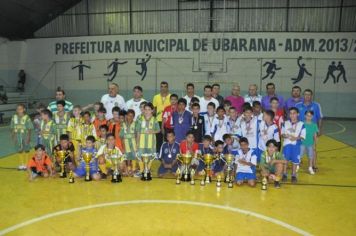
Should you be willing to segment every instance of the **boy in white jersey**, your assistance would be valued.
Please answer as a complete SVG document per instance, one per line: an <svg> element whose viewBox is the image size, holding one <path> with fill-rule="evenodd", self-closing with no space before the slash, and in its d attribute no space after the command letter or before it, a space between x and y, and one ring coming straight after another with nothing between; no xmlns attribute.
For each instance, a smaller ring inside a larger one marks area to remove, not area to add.
<svg viewBox="0 0 356 236"><path fill-rule="evenodd" d="M278 129L277 125L273 123L274 116L274 112L270 110L266 110L263 114L263 119L259 125L259 141L258 148L260 149L261 153L265 151L266 149L266 145L267 141L272 139L276 141L278 143L280 142L280 138Z"/></svg>
<svg viewBox="0 0 356 236"><path fill-rule="evenodd" d="M230 134L235 137L237 137L240 131L239 131L241 119L241 115L239 118L237 111L235 107L230 107L229 110L229 116L228 118L229 122L229 126Z"/></svg>
<svg viewBox="0 0 356 236"><path fill-rule="evenodd" d="M205 135L211 135L212 129L213 131L213 126L214 118L216 117L215 110L216 107L214 103L212 102L210 102L207 106L207 114L204 114L205 130Z"/></svg>
<svg viewBox="0 0 356 236"><path fill-rule="evenodd" d="M259 122L257 118L253 116L253 112L252 107L248 106L246 106L243 113L243 117L241 120L239 138L244 137L248 139L249 147L251 149L256 152L257 156L259 156L258 148L259 130Z"/></svg>
<svg viewBox="0 0 356 236"><path fill-rule="evenodd" d="M248 185L251 187L255 187L256 183L256 171L257 157L254 151L250 148L249 147L249 142L247 138L243 137L239 141L241 149L238 150L236 154L235 162L236 166L236 183L239 187L240 186L247 180Z"/></svg>
<svg viewBox="0 0 356 236"><path fill-rule="evenodd" d="M211 135L215 141L219 140L223 141L223 135L229 133L230 133L230 127L228 118L225 115L225 110L223 106L219 106L217 109L217 117L214 118L213 123L213 130L211 130Z"/></svg>
<svg viewBox="0 0 356 236"><path fill-rule="evenodd" d="M283 145L283 155L285 156L286 160L292 163L292 174L291 183L297 183L296 171L298 166L300 162L300 151L302 140L304 140L306 136L305 128L304 123L298 120L299 112L298 108L293 107L289 109L289 114L290 120L285 121L282 127L282 137L284 138ZM283 177L282 181L287 181L287 165L285 165Z"/></svg>

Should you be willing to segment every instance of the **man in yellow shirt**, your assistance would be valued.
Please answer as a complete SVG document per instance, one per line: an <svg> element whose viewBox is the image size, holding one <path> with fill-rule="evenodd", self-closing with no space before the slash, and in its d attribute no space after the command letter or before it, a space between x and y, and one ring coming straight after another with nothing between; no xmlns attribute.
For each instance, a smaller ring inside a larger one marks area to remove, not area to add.
<svg viewBox="0 0 356 236"><path fill-rule="evenodd" d="M159 127L162 127L162 115L165 108L170 105L170 95L169 91L168 84L165 80L160 83L160 93L154 96L153 101L154 110L156 115L156 119L159 123ZM163 135L162 131L156 134L156 150L160 150L160 148L163 142Z"/></svg>

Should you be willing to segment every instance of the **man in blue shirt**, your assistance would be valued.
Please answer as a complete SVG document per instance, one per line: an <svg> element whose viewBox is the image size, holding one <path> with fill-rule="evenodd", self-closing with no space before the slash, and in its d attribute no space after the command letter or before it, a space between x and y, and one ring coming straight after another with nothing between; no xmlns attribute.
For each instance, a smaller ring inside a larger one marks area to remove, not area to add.
<svg viewBox="0 0 356 236"><path fill-rule="evenodd" d="M299 120L304 122L305 120L305 112L308 111L312 111L314 112L313 121L315 123L318 125L319 131L318 135L320 136L321 134L322 120L323 116L320 105L319 103L313 101L313 91L309 89L305 89L303 94L304 96L304 101L300 102L295 105L296 107L299 111Z"/></svg>

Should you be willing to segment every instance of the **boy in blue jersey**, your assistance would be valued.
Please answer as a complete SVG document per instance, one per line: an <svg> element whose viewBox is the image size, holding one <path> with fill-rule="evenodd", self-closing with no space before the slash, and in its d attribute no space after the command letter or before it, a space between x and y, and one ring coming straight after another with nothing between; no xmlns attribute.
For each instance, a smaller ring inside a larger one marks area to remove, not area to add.
<svg viewBox="0 0 356 236"><path fill-rule="evenodd" d="M177 161L176 157L179 152L180 148L179 144L175 141L175 135L174 131L168 129L166 134L167 142L164 142L161 147L159 157L161 161L161 164L158 170L158 177L162 178L165 174L169 173L175 173L178 167Z"/></svg>

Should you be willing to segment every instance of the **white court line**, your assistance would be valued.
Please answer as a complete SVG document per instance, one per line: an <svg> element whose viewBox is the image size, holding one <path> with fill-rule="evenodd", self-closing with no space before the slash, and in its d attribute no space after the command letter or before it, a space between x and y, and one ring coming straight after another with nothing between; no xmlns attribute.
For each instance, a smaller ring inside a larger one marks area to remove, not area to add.
<svg viewBox="0 0 356 236"><path fill-rule="evenodd" d="M42 216L31 219L4 229L0 231L0 236L10 232L14 231L18 229L53 217L59 216L85 210L104 207L113 206L125 205L142 204L180 204L197 206L201 206L224 210L240 213L248 216L252 216L257 218L263 220L276 224L301 235L308 235L306 236L313 235L301 229L279 220L275 219L271 217L250 211L234 207L218 205L209 203L197 202L190 201L170 200L133 200L129 201L120 201L105 203L98 204L75 208L69 209L47 214Z"/></svg>
<svg viewBox="0 0 356 236"><path fill-rule="evenodd" d="M334 123L340 127L341 127L341 129L337 131L333 132L326 133L326 135L330 135L341 134L345 132L346 131L346 127L338 122L334 121L328 121Z"/></svg>

